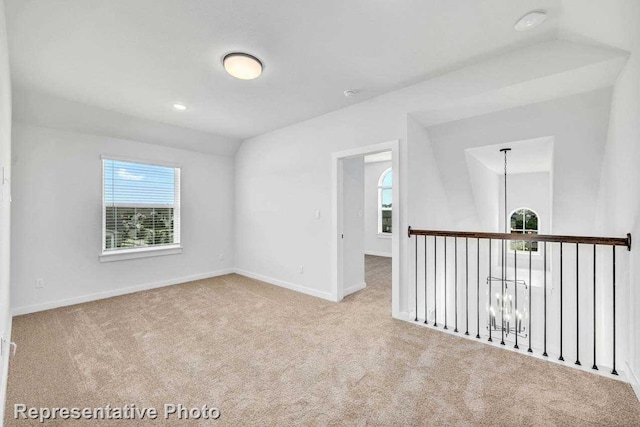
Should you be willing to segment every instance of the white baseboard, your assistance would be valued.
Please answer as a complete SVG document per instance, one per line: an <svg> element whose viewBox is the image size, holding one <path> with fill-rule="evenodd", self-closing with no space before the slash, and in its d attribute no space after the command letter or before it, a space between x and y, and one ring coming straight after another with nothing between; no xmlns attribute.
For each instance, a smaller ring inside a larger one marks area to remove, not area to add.
<svg viewBox="0 0 640 427"><path fill-rule="evenodd" d="M393 316L395 319L407 321L413 321L414 317L413 312L408 312L404 311L399 313L398 314Z"/></svg>
<svg viewBox="0 0 640 427"><path fill-rule="evenodd" d="M344 296L346 296L354 293L358 291L366 288L366 282L362 282L362 283L351 286L344 289Z"/></svg>
<svg viewBox="0 0 640 427"><path fill-rule="evenodd" d="M383 252L364 250L365 255L369 255L382 257L386 257L390 258L392 257L392 253Z"/></svg>
<svg viewBox="0 0 640 427"><path fill-rule="evenodd" d="M630 383L639 401L640 401L640 382L638 376L637 376L628 362L625 362L626 370L626 374L628 382Z"/></svg>
<svg viewBox="0 0 640 427"><path fill-rule="evenodd" d="M470 335L466 335L461 332L455 332L452 326L445 330L442 324L438 327L434 327L432 322L426 325L421 317L415 322L415 311L411 310L406 312L401 312L397 315L394 315L394 318L405 321L417 327L423 327L441 333L446 334L485 345L500 349L503 351L513 352L521 355L525 357L529 357L554 364L600 376L627 383L631 383L631 375L627 375L627 371L619 371L620 375L614 375L610 373L610 368L599 364L600 370L593 370L586 362L582 365L576 365L571 362L560 361L557 354L549 353L548 357L542 355L538 348L535 353L529 353L524 350L524 345L519 349L515 349L512 345L506 346L499 344L500 339L495 339L490 343L483 334L482 339L477 339L474 332L470 330Z"/></svg>
<svg viewBox="0 0 640 427"><path fill-rule="evenodd" d="M235 273L271 284L309 295L332 301L336 301L331 293L324 292L276 279L271 278L239 269L230 268L213 272L176 278L158 282L150 283L85 295L71 298L56 300L43 303L13 308L12 315L17 316L51 309L83 303L137 292L199 280Z"/></svg>
<svg viewBox="0 0 640 427"><path fill-rule="evenodd" d="M295 284L254 273L240 269L235 269L235 273L244 276L261 281L291 290L299 292L316 297L322 298L331 301L335 301L334 297L331 293L320 291L300 285Z"/></svg>
<svg viewBox="0 0 640 427"><path fill-rule="evenodd" d="M230 274L234 273L234 269L230 268L211 272L171 279L158 282L150 283L85 295L71 298L56 300L38 304L14 308L12 310L12 315L15 316L37 312L72 305L103 299L126 294L168 286Z"/></svg>

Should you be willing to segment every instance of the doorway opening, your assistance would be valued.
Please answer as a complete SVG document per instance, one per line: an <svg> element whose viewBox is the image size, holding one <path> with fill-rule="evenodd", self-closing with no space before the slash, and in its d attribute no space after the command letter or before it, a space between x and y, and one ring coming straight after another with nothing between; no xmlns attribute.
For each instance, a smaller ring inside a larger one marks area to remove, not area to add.
<svg viewBox="0 0 640 427"><path fill-rule="evenodd" d="M390 299L393 313L398 300L399 276L399 248L400 244L399 219L399 173L398 140L336 153L333 154L334 168L334 207L333 230L333 293L336 301L340 301L345 297L369 288L371 292L379 292L385 300Z"/></svg>

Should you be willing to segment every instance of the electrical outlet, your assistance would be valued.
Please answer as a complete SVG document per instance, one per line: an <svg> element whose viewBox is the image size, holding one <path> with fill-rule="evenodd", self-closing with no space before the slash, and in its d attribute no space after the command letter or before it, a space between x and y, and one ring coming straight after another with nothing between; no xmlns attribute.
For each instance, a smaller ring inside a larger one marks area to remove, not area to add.
<svg viewBox="0 0 640 427"><path fill-rule="evenodd" d="M316 219L320 219L321 217L321 212L320 210L316 210L315 213L315 217Z"/></svg>
<svg viewBox="0 0 640 427"><path fill-rule="evenodd" d="M222 261L224 260L224 255L225 254L221 253L219 255L219 260Z"/></svg>
<svg viewBox="0 0 640 427"><path fill-rule="evenodd" d="M44 287L44 279L40 278L35 280L35 288L40 289Z"/></svg>
<svg viewBox="0 0 640 427"><path fill-rule="evenodd" d="M299 274L304 274L304 268L301 264L299 267Z"/></svg>

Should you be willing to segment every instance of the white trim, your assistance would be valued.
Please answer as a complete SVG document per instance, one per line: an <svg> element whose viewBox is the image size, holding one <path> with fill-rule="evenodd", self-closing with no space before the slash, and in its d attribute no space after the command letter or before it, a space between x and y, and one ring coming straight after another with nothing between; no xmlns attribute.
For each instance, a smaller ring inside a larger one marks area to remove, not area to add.
<svg viewBox="0 0 640 427"><path fill-rule="evenodd" d="M333 297L331 293L320 291L300 285L291 283L281 280L272 278L240 269L236 268L235 271L236 274L284 288L316 297L335 302L336 301Z"/></svg>
<svg viewBox="0 0 640 427"><path fill-rule="evenodd" d="M143 203L145 204L135 203L110 203L107 207L126 208L153 208L157 209L174 208L176 204L151 204Z"/></svg>
<svg viewBox="0 0 640 427"><path fill-rule="evenodd" d="M1 358L2 360L2 372L0 384L0 426L2 426L4 418L6 402L9 368L9 360L11 356L11 350L10 346L7 346L6 353L3 353ZM12 323L12 319L9 315L7 330L3 332L4 337L7 341L11 342Z"/></svg>
<svg viewBox="0 0 640 427"><path fill-rule="evenodd" d="M625 371L620 371L618 376L611 374L609 368L601 365L599 370L593 370L586 362L582 365L576 365L569 361L560 361L556 354L550 354L546 357L539 351L532 353L528 353L523 346L519 349L516 349L511 346L505 346L500 344L498 338L492 342L488 341L484 335L481 339L476 338L475 332L470 331L470 335L465 335L464 332L454 332L453 328L446 330L440 327L435 327L431 324L425 324L423 320L415 321L415 311L405 311L393 316L394 318L405 321L415 326L427 328L434 331L451 335L458 338L462 338L468 340L519 354L525 357L532 357L536 359L563 366L571 369L575 369L612 379L623 382L633 384L630 380L630 375Z"/></svg>
<svg viewBox="0 0 640 427"><path fill-rule="evenodd" d="M174 169L174 200L173 223L174 227L173 228L174 244L182 245L181 223L182 211L182 204L181 200L182 194L182 176L181 178L182 170L181 166Z"/></svg>
<svg viewBox="0 0 640 427"><path fill-rule="evenodd" d="M381 232L377 233L377 238L382 239L391 239L393 235L393 233L379 233Z"/></svg>
<svg viewBox="0 0 640 427"><path fill-rule="evenodd" d="M630 365L627 361L625 361L626 371L626 376L628 381L632 387L638 400L640 401L640 382L638 378Z"/></svg>
<svg viewBox="0 0 640 427"><path fill-rule="evenodd" d="M337 301L342 300L344 290L340 278L339 258L341 257L340 248L340 234L339 230L341 219L339 213L341 208L340 195L341 183L340 162L346 158L388 151L392 151L392 167L394 174L392 201L394 208L394 213L392 217L392 230L399 230L403 212L400 201L402 179L399 174L403 173L400 168L400 140L396 139L385 142L332 153L332 232L331 236L332 246L331 272L332 292L332 300ZM392 313L400 313L400 233L392 233ZM404 248L407 242L403 242Z"/></svg>
<svg viewBox="0 0 640 427"><path fill-rule="evenodd" d="M384 252L373 251L365 250L365 255L369 255L382 257L386 257L390 258L392 257L392 253Z"/></svg>
<svg viewBox="0 0 640 427"><path fill-rule="evenodd" d="M363 282L358 284L347 287L344 290L344 295L345 297L349 295L359 291L366 288L366 282Z"/></svg>
<svg viewBox="0 0 640 427"><path fill-rule="evenodd" d="M157 166L163 166L177 168L182 168L182 165L180 163L158 160L152 160L133 157L128 157L115 155L105 154L101 154L100 157L101 160L112 160L124 162L135 163L140 163L148 165Z"/></svg>
<svg viewBox="0 0 640 427"><path fill-rule="evenodd" d="M101 225L101 242L100 246L102 251L104 251L106 247L106 216L105 201L104 203L105 197L105 158L101 157L100 163L101 171L101 204L102 208L101 213L102 218Z"/></svg>
<svg viewBox="0 0 640 427"><path fill-rule="evenodd" d="M12 316L16 316L94 301L138 292L200 280L231 274L235 273L246 277L291 290L327 300L335 302L330 293L319 291L300 285L290 283L258 274L249 272L241 269L229 268L207 273L186 276L162 281L95 293L77 297L63 299L32 305L14 308L12 310Z"/></svg>
<svg viewBox="0 0 640 427"><path fill-rule="evenodd" d="M15 316L37 312L62 307L103 299L163 287L185 283L234 273L234 269L231 268L205 273L165 280L157 282L138 285L85 295L77 297L56 300L38 304L14 308L12 310L12 315Z"/></svg>
<svg viewBox="0 0 640 427"><path fill-rule="evenodd" d="M179 245L167 245L165 246L156 246L144 247L122 250L105 251L100 254L99 257L100 262L110 262L123 260L143 258L179 254L183 253L183 248Z"/></svg>
<svg viewBox="0 0 640 427"><path fill-rule="evenodd" d="M414 322L415 317L413 313L415 312L411 312L401 311L403 312L396 313L393 317L399 320L403 320L409 322Z"/></svg>

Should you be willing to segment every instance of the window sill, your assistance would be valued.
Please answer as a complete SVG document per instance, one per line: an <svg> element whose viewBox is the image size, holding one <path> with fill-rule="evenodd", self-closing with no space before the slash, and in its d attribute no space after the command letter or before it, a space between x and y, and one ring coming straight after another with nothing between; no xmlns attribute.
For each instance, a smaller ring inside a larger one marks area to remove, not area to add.
<svg viewBox="0 0 640 427"><path fill-rule="evenodd" d="M385 239L391 239L392 237L392 233L378 233L377 236L378 238Z"/></svg>
<svg viewBox="0 0 640 427"><path fill-rule="evenodd" d="M143 248L132 249L113 251L103 252L99 257L100 262L108 262L132 259L144 258L178 254L182 253L183 249L181 245L170 245L170 246Z"/></svg>

